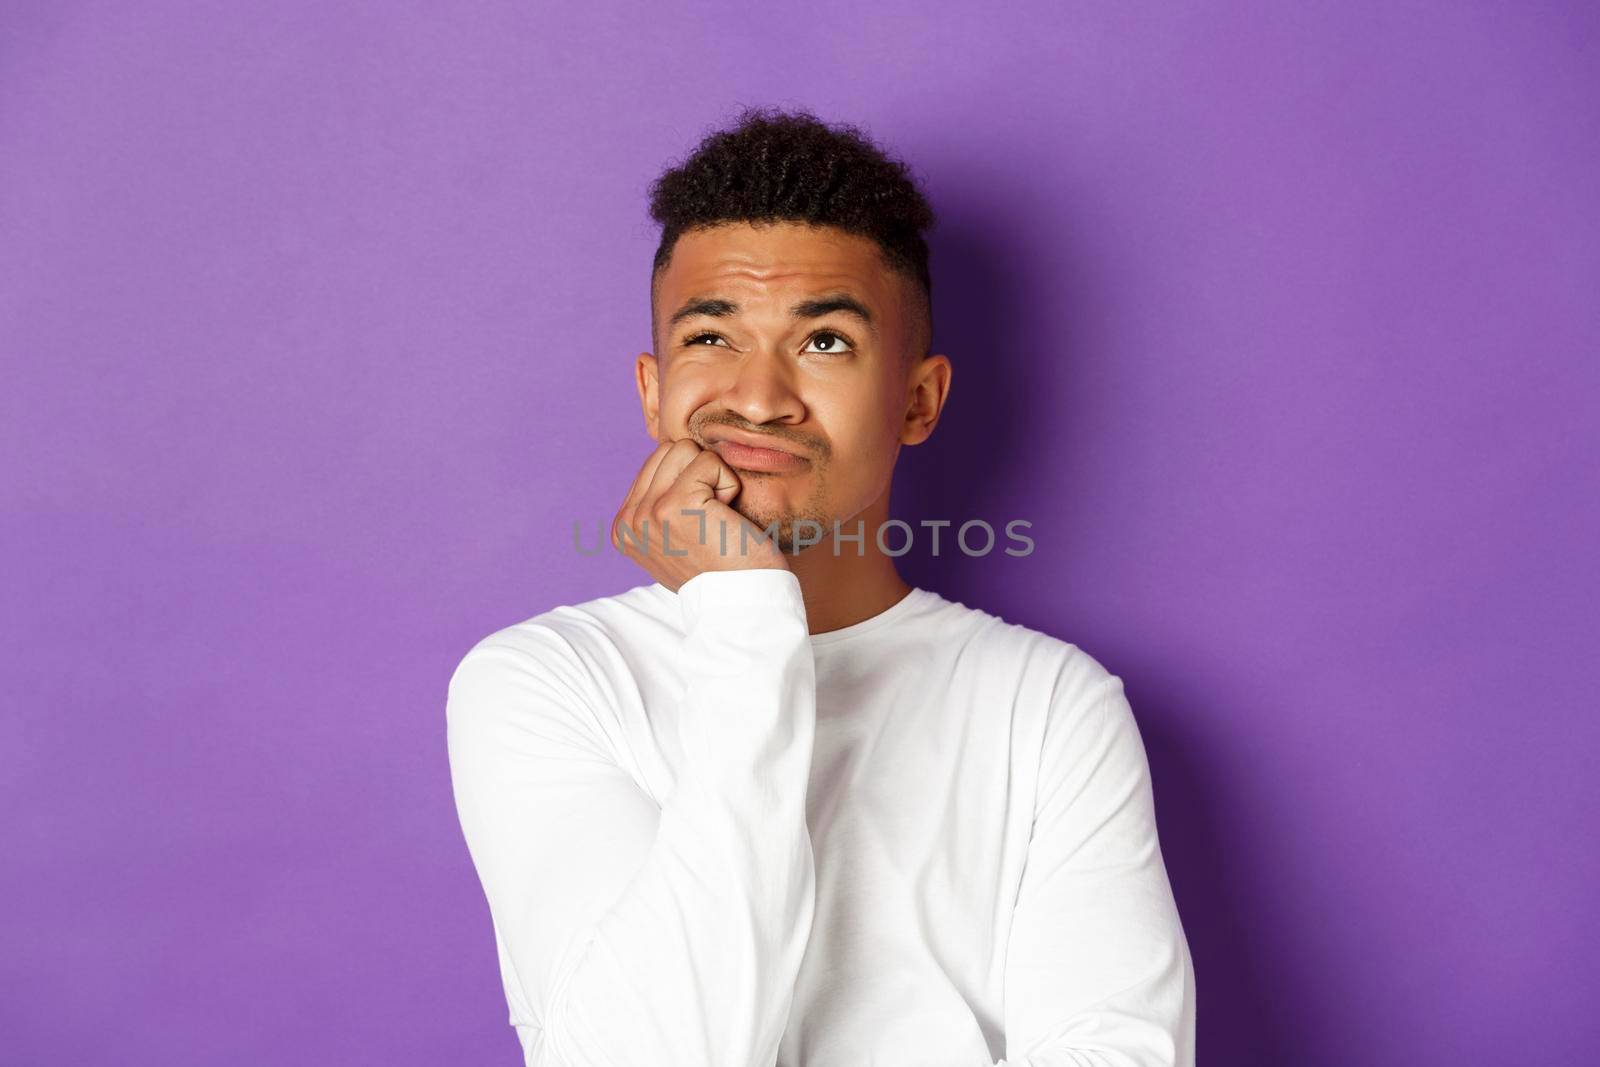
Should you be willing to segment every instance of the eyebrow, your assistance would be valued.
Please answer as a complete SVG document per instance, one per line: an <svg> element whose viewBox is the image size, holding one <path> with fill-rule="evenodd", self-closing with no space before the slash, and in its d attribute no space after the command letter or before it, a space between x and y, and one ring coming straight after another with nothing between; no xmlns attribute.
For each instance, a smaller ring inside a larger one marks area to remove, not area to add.
<svg viewBox="0 0 1600 1067"><path fill-rule="evenodd" d="M876 335L877 329L871 310L862 302L847 294L836 294L797 302L790 309L791 316L797 320L818 318L835 312L853 316ZM669 328L686 319L697 316L726 317L737 315L741 310L740 305L725 299L709 297L696 297L689 300L674 312L668 321Z"/></svg>

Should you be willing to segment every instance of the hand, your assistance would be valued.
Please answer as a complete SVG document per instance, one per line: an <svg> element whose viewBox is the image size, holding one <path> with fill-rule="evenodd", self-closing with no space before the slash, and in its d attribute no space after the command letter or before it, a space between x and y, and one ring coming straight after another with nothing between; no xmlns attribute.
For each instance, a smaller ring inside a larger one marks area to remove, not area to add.
<svg viewBox="0 0 1600 1067"><path fill-rule="evenodd" d="M688 438L661 442L642 466L611 526L611 545L645 569L653 579L674 591L697 574L711 570L789 569L782 552L762 530L729 506L742 488L736 473L719 455Z"/></svg>

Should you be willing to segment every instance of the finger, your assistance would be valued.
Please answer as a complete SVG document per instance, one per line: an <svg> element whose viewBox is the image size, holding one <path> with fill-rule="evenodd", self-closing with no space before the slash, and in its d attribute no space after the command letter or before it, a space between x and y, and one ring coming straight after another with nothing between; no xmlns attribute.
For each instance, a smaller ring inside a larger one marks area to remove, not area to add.
<svg viewBox="0 0 1600 1067"><path fill-rule="evenodd" d="M646 459L635 476L625 497L613 519L610 540L614 548L628 554L621 537L620 526L626 523L634 533L638 533L635 517L656 469L671 447L672 441L661 441Z"/></svg>
<svg viewBox="0 0 1600 1067"><path fill-rule="evenodd" d="M621 513L618 520L627 523L632 538L647 545L660 537L659 521L651 521L660 498L675 481L677 475L700 451L699 446L689 438L665 443L654 463L650 476L629 507ZM630 542L624 553L632 556L638 549Z"/></svg>
<svg viewBox="0 0 1600 1067"><path fill-rule="evenodd" d="M671 440L664 440L658 444L641 466L634 478L619 510L630 512L649 485L657 467L672 445Z"/></svg>
<svg viewBox="0 0 1600 1067"><path fill-rule="evenodd" d="M713 499L726 505L731 503L741 490L741 483L736 473L717 452L704 450L683 468L667 496L676 504L686 507L700 507Z"/></svg>
<svg viewBox="0 0 1600 1067"><path fill-rule="evenodd" d="M662 520L675 523L692 518L698 518L701 543L706 543L708 522L715 524L724 531L714 536L717 543L726 547L730 530L740 530L740 553L744 554L751 535L760 540L763 532L730 505L742 488L737 472L717 453L706 449L685 468L672 488L657 502L656 513Z"/></svg>
<svg viewBox="0 0 1600 1067"><path fill-rule="evenodd" d="M685 468L704 452L697 443L690 439L684 438L673 442L656 466L650 480L649 486L643 494L640 506L644 514L649 514L661 497L669 491Z"/></svg>

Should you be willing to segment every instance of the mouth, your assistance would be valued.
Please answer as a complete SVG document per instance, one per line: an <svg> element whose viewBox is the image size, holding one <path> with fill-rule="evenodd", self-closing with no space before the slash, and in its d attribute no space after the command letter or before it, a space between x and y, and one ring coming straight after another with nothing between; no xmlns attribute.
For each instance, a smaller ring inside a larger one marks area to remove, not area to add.
<svg viewBox="0 0 1600 1067"><path fill-rule="evenodd" d="M772 448L729 437L721 437L709 443L709 448L717 453L734 469L762 473L790 473L804 469L810 463L804 457L780 448Z"/></svg>

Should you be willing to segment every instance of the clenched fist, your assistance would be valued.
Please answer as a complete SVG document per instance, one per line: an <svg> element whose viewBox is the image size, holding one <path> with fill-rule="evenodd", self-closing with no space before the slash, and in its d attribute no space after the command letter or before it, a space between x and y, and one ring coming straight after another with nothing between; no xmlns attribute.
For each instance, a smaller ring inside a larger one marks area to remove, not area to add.
<svg viewBox="0 0 1600 1067"><path fill-rule="evenodd" d="M738 477L721 456L688 439L661 442L644 463L611 525L611 545L645 569L653 579L674 591L697 574L711 570L789 569L782 552L764 532L730 506L742 487Z"/></svg>

